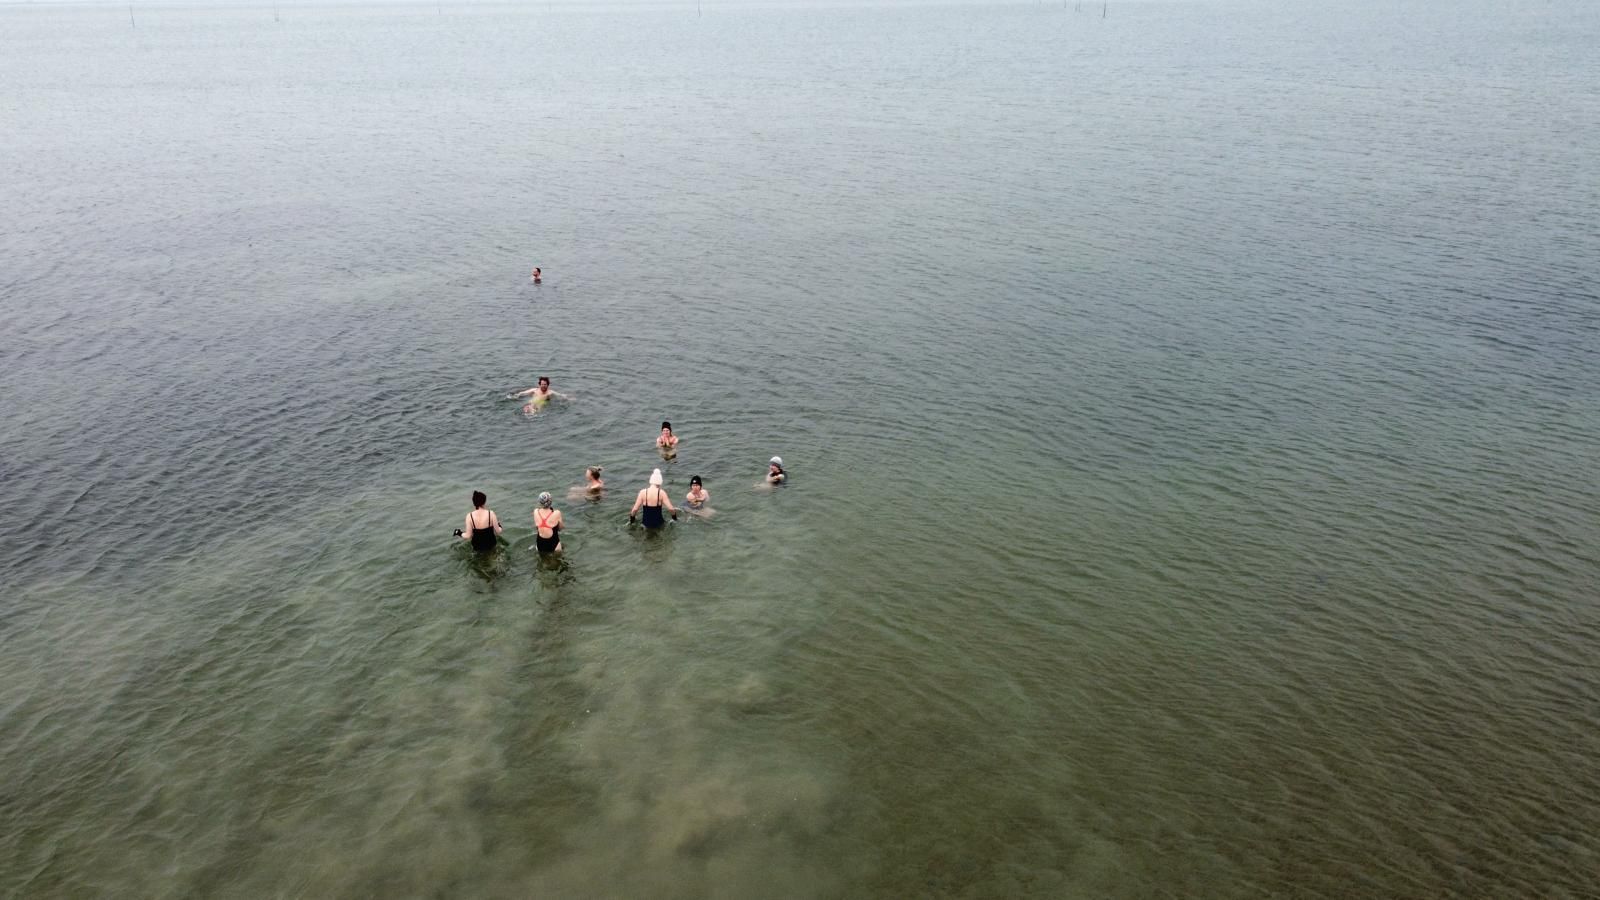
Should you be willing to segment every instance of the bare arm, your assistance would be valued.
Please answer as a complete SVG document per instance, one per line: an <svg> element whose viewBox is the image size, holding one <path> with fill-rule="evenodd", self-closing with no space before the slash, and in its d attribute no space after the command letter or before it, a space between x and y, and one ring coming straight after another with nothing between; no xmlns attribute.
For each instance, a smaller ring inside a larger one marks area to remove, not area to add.
<svg viewBox="0 0 1600 900"><path fill-rule="evenodd" d="M664 490L661 492L662 502L666 510L674 517L676 517L678 511L673 505L669 497Z"/></svg>
<svg viewBox="0 0 1600 900"><path fill-rule="evenodd" d="M473 530L472 517L470 513L466 515L463 528L459 533L462 540L470 540Z"/></svg>
<svg viewBox="0 0 1600 900"><path fill-rule="evenodd" d="M490 514L490 522L496 534L501 534L503 530L496 514L491 511Z"/></svg>
<svg viewBox="0 0 1600 900"><path fill-rule="evenodd" d="M631 509L629 514L630 518L637 514L638 511L643 504L646 491L641 489L636 496L636 500Z"/></svg>

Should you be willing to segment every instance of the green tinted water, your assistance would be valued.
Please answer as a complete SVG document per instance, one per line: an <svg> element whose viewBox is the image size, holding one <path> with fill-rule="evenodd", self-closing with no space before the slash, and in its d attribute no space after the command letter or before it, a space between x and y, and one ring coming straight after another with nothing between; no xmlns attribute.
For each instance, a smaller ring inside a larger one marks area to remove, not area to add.
<svg viewBox="0 0 1600 900"><path fill-rule="evenodd" d="M1596 584L1596 247L1594 12L1580 6L1336 8L1126 4L1102 19L1065 7L755 8L404 7L153 9L15 6L0 11L6 207L0 500L8 510L0 619L0 886L26 896L1583 896L1597 867ZM675 499L701 473L718 514L645 536L624 515L656 465ZM477 488L507 523L507 551L483 564L450 542ZM530 551L532 498L545 489L566 513L565 560L542 565ZM530 419L503 396L541 374L574 399ZM566 499L587 464L604 464L610 491L596 504ZM650 446L664 417L684 439L669 465ZM775 493L756 486L775 452L794 478Z"/></svg>

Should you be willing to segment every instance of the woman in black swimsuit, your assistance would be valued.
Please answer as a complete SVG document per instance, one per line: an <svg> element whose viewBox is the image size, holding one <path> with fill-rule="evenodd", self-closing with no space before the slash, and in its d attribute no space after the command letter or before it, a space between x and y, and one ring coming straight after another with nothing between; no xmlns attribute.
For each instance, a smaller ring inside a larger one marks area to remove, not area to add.
<svg viewBox="0 0 1600 900"><path fill-rule="evenodd" d="M539 507L532 512L536 527L536 546L539 553L545 555L561 552L563 548L560 539L560 529L563 521L561 512L553 508L553 498L549 492L542 492L538 498Z"/></svg>
<svg viewBox="0 0 1600 900"><path fill-rule="evenodd" d="M503 531L494 512L486 508L486 495L480 491L474 491L472 495L474 510L466 516L464 529L456 531L456 535L469 542L475 551L486 552L494 550L498 545L497 535Z"/></svg>
<svg viewBox="0 0 1600 900"><path fill-rule="evenodd" d="M630 522L635 521L635 515L643 510L643 525L647 528L659 528L664 526L663 508L670 513L673 520L677 518L678 512L661 486L664 481L661 472L658 467L651 474L648 487L639 492L629 515Z"/></svg>

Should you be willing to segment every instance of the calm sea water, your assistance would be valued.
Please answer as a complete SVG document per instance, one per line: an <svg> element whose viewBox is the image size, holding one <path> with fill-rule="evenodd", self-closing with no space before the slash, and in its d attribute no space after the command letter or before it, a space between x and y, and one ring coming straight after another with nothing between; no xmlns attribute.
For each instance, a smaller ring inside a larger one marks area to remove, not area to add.
<svg viewBox="0 0 1600 900"><path fill-rule="evenodd" d="M4 5L0 18L0 895L35 897L1597 897L1600 887L1600 8L1589 2L1322 2L979 6L663 5L148 6ZM675 497L700 473L718 513L648 536L627 528L626 506L657 464ZM450 541L478 488L507 523L508 550L482 564ZM563 498L566 560L539 564L528 510L541 489ZM530 418L503 395L543 373L573 400ZM588 464L603 464L611 492L595 504L564 497ZM681 454L664 464L651 445L662 418L678 426ZM794 479L775 493L754 486L776 452Z"/></svg>

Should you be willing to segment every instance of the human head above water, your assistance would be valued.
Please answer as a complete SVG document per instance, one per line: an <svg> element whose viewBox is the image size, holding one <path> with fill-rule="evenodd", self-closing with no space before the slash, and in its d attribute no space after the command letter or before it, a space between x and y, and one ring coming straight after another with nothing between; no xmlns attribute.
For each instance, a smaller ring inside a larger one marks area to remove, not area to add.
<svg viewBox="0 0 1600 900"><path fill-rule="evenodd" d="M548 492L541 492L538 497L538 502L541 507L548 508L552 507L553 501L553 496Z"/></svg>
<svg viewBox="0 0 1600 900"><path fill-rule="evenodd" d="M537 381L538 386L542 388L548 388L550 385L550 379L546 376L540 376Z"/></svg>
<svg viewBox="0 0 1600 900"><path fill-rule="evenodd" d="M701 477L697 475L691 477L689 482L692 487L701 487L703 483Z"/></svg>
<svg viewBox="0 0 1600 900"><path fill-rule="evenodd" d="M663 477L660 469L656 468L652 472L649 478L649 484L653 486L660 486L663 482Z"/></svg>
<svg viewBox="0 0 1600 900"><path fill-rule="evenodd" d="M663 421L661 424L661 428L663 432L672 433L672 428L670 421Z"/></svg>
<svg viewBox="0 0 1600 900"><path fill-rule="evenodd" d="M588 475L593 478L598 479L600 478L602 471L602 466L591 466L586 469Z"/></svg>
<svg viewBox="0 0 1600 900"><path fill-rule="evenodd" d="M482 508L486 503L486 495L480 491L474 491L472 495L472 501L475 508Z"/></svg>

